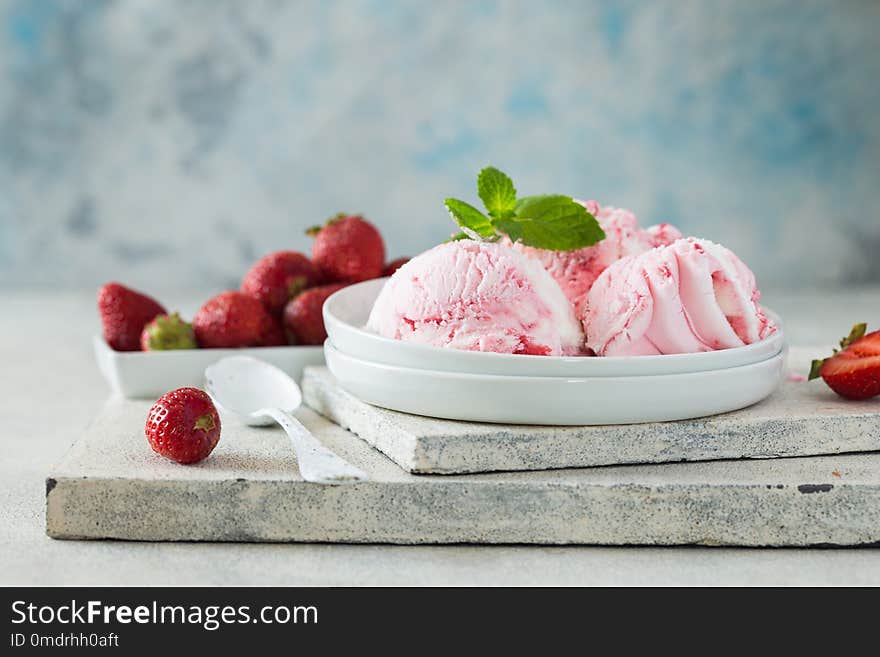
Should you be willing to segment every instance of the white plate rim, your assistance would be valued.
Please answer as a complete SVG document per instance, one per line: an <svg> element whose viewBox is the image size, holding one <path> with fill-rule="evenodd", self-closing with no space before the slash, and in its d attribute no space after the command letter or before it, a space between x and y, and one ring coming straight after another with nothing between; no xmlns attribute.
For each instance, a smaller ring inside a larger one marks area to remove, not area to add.
<svg viewBox="0 0 880 657"><path fill-rule="evenodd" d="M398 372L454 381L461 380L477 383L495 383L499 382L532 385L557 384L564 382L575 384L598 381L611 385L637 379L650 379L656 383L658 378L677 379L684 377L702 377L717 373L718 375L729 374L731 370L740 370L766 364L773 359L786 358L785 348L768 357L755 362L732 367L705 370L659 374L619 376L534 376L483 374L409 367L389 364L363 359L342 351L328 338L324 345L325 353L329 350L342 357L370 367L384 370L390 373Z"/></svg>

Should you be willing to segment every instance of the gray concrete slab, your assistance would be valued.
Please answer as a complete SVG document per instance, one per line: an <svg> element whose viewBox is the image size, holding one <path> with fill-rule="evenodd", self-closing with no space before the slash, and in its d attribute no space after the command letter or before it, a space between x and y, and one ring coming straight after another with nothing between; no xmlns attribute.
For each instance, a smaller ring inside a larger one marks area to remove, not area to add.
<svg viewBox="0 0 880 657"><path fill-rule="evenodd" d="M55 538L106 538L138 540L343 542L360 543L487 543L788 546L823 545L864 545L880 542L880 454L577 469L473 475L414 475L406 472L352 434L305 408L299 418L328 446L370 474L371 482L350 486L331 487L305 483L298 474L294 453L280 429L253 429L226 419L220 444L212 457L197 466L181 466L153 454L141 432L150 403L117 399L110 402L47 480L47 532Z"/></svg>
<svg viewBox="0 0 880 657"><path fill-rule="evenodd" d="M688 421L609 426L561 427L519 426L451 421L413 415L367 405L343 389L326 368L309 368L303 380L304 399L310 407L361 437L405 469L415 473L464 473L596 466L601 465L801 456L880 450L880 410L876 401L854 402L841 399L820 382L806 383L786 380L773 396L754 406L731 413ZM789 365L792 372L806 373L811 359L824 353L828 348L804 349L791 349Z"/></svg>

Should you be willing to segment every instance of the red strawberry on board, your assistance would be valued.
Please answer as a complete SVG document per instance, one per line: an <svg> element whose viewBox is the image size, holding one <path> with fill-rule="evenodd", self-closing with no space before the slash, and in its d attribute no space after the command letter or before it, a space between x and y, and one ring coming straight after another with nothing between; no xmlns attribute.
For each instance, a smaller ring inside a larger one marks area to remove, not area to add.
<svg viewBox="0 0 880 657"><path fill-rule="evenodd" d="M140 338L145 325L159 315L167 314L165 308L153 298L115 282L110 282L101 287L97 296L97 304L103 328L103 335L108 345L113 349L119 351L136 351L141 349Z"/></svg>
<svg viewBox="0 0 880 657"><path fill-rule="evenodd" d="M305 289L321 283L321 275L317 267L303 254L293 251L278 251L260 258L248 271L243 278L240 289L244 293L254 297L261 301L270 313L280 315L288 301Z"/></svg>
<svg viewBox="0 0 880 657"><path fill-rule="evenodd" d="M345 284L331 284L308 289L289 302L285 309L284 316L284 325L294 345L322 345L327 336L322 314L322 308L325 301L331 294L345 287Z"/></svg>
<svg viewBox="0 0 880 657"><path fill-rule="evenodd" d="M408 262L409 262L410 258L406 257L402 257L394 260L386 264L383 270L382 275L384 277L390 276L394 274L398 269Z"/></svg>
<svg viewBox="0 0 880 657"><path fill-rule="evenodd" d="M880 330L866 334L866 324L862 323L854 326L850 334L840 342L840 349L835 349L833 355L823 360L814 360L809 376L811 380L820 376L830 388L843 397L855 400L864 400L880 394Z"/></svg>
<svg viewBox="0 0 880 657"><path fill-rule="evenodd" d="M149 411L145 427L145 434L152 448L156 453L182 464L189 464L203 460L211 453L219 441L221 429L220 419L217 410L209 396L204 391L191 387L184 387L166 393L155 402Z"/></svg>
<svg viewBox="0 0 880 657"><path fill-rule="evenodd" d="M385 248L383 240L378 230L361 216L340 214L330 220L322 227L313 227L306 232L314 237L312 248L312 260L319 268L328 282L353 283L380 277L384 268L385 256Z"/></svg>
<svg viewBox="0 0 880 657"><path fill-rule="evenodd" d="M278 337L274 324L275 320L268 312L259 300L238 291L225 291L211 298L200 309L192 321L197 341L202 348L231 348L265 346L269 343L277 343Z"/></svg>

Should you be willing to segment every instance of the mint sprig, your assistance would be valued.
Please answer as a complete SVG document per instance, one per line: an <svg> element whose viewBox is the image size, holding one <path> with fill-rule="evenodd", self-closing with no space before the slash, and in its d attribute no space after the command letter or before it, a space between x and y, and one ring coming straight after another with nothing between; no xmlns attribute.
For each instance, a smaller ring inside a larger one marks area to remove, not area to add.
<svg viewBox="0 0 880 657"><path fill-rule="evenodd" d="M514 209L517 201L516 196L516 190L511 179L498 169L491 166L488 166L481 170L478 176L477 185L478 194L491 217L496 219L509 217L514 215Z"/></svg>
<svg viewBox="0 0 880 657"><path fill-rule="evenodd" d="M526 245L546 249L565 251L595 244L606 236L594 217L587 212L585 208L570 198L558 196L545 198L526 205L519 214L507 219L500 219L495 222L496 227L514 241L519 241Z"/></svg>
<svg viewBox="0 0 880 657"><path fill-rule="evenodd" d="M496 168L487 166L479 174L476 188L489 216L461 200L450 198L445 200L445 206L451 216L463 230L453 239L463 239L467 237L478 240L493 241L504 235L525 245L543 249L564 251L577 249L592 245L603 239L606 235L593 215L570 197L562 195L547 195L529 196L517 199L514 184L508 176Z"/></svg>
<svg viewBox="0 0 880 657"><path fill-rule="evenodd" d="M465 202L455 199L450 198L445 201L446 208L452 217L462 229L463 231L474 239L487 238L485 239L497 238L494 228L490 219L477 209Z"/></svg>

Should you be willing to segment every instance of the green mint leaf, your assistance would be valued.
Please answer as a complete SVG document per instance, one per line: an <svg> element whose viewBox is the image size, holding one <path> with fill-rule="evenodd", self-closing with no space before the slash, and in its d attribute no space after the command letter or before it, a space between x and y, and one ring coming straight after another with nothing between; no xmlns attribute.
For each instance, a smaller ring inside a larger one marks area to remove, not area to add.
<svg viewBox="0 0 880 657"><path fill-rule="evenodd" d="M570 198L563 195L554 195L547 194L543 195L536 195L519 198L514 207L514 212L516 216L521 216L524 208L530 207L539 202L548 199L558 199L562 200Z"/></svg>
<svg viewBox="0 0 880 657"><path fill-rule="evenodd" d="M516 190L511 179L498 169L488 165L479 172L477 184L478 194L492 218L506 218L512 216L516 202Z"/></svg>
<svg viewBox="0 0 880 657"><path fill-rule="evenodd" d="M467 239L471 239L465 232L460 232L453 235L445 241L446 243L451 242L459 241Z"/></svg>
<svg viewBox="0 0 880 657"><path fill-rule="evenodd" d="M445 205L450 215L469 236L477 238L485 238L494 237L496 233L491 220L476 208L460 200L450 198L445 200Z"/></svg>
<svg viewBox="0 0 880 657"><path fill-rule="evenodd" d="M553 194L555 195L540 195L525 197L518 200L515 206L516 216L524 218L535 218L544 215L548 213L569 212L573 205L580 207L586 212L585 208L576 203L568 196Z"/></svg>
<svg viewBox="0 0 880 657"><path fill-rule="evenodd" d="M528 246L544 249L566 251L593 245L604 238L605 234L595 218L582 206L569 197L558 195L547 195L526 198L517 203L516 216L495 220L495 226L514 241L519 241Z"/></svg>

